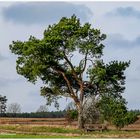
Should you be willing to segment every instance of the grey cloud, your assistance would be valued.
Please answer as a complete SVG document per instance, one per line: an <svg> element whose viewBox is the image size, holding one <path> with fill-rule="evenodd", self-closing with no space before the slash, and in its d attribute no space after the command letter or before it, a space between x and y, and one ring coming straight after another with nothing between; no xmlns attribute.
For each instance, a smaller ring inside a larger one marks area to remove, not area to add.
<svg viewBox="0 0 140 140"><path fill-rule="evenodd" d="M112 34L108 35L108 37L105 42L106 45L108 46L120 48L127 48L140 47L140 36L139 36L133 40L129 40L124 37L123 35L119 34Z"/></svg>
<svg viewBox="0 0 140 140"><path fill-rule="evenodd" d="M129 81L131 83L140 83L140 78L139 78L133 77L135 78L130 78L126 80Z"/></svg>
<svg viewBox="0 0 140 140"><path fill-rule="evenodd" d="M70 17L71 16L74 14L80 18L84 21L88 19L89 15L90 17L92 13L91 12L87 7L83 5L79 5L66 2L31 2L29 3L18 3L14 4L9 7L3 9L2 14L3 14L3 18L7 21L11 21L15 23L26 24L43 24L55 22L61 18L61 17L66 16Z"/></svg>
<svg viewBox="0 0 140 140"><path fill-rule="evenodd" d="M135 9L132 7L119 7L116 9L111 11L106 14L108 16L112 16L115 17L113 16L127 17L134 17L139 19L140 17L140 11Z"/></svg>
<svg viewBox="0 0 140 140"><path fill-rule="evenodd" d="M0 78L0 87L4 87L4 86L8 85L7 80L3 78Z"/></svg>
<svg viewBox="0 0 140 140"><path fill-rule="evenodd" d="M6 57L4 57L4 56L0 54L0 61L2 61L6 59Z"/></svg>
<svg viewBox="0 0 140 140"><path fill-rule="evenodd" d="M139 66L138 65L136 69L139 73L140 71L140 65Z"/></svg>
<svg viewBox="0 0 140 140"><path fill-rule="evenodd" d="M12 79L0 77L0 87L7 87L12 84L16 84L17 83L22 82L22 80L18 78Z"/></svg>

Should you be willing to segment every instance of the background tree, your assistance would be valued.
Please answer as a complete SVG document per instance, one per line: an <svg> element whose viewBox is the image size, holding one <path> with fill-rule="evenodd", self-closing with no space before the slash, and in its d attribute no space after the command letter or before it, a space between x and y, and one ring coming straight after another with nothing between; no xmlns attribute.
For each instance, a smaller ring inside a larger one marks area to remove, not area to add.
<svg viewBox="0 0 140 140"><path fill-rule="evenodd" d="M132 112L128 112L126 105L126 102L124 98L120 95L116 93L115 94L111 93L112 94L107 93L103 95L102 96L102 97L97 104L97 105L99 108L101 116L102 121L106 121L110 123L108 124L112 124L116 126L118 130L119 129L123 128L126 125L130 124L136 121L137 120L137 116L136 114Z"/></svg>
<svg viewBox="0 0 140 140"><path fill-rule="evenodd" d="M70 102L66 107L65 112L66 110L65 115L65 117L68 122L70 123L75 120L77 120L78 116L78 114L75 103L74 102Z"/></svg>
<svg viewBox="0 0 140 140"><path fill-rule="evenodd" d="M126 102L124 98L121 97L123 96L117 96L117 94L113 95L114 94L104 94L100 100L99 103L99 107L101 114L102 121L106 121L110 123L108 124L112 124L114 125L118 128L120 128L124 127L125 123L125 120L124 120L127 114Z"/></svg>
<svg viewBox="0 0 140 140"><path fill-rule="evenodd" d="M9 104L7 109L7 113L21 113L21 108L20 104L16 103L13 103Z"/></svg>
<svg viewBox="0 0 140 140"><path fill-rule="evenodd" d="M48 108L47 105L40 105L40 106L37 110L36 112L48 112Z"/></svg>
<svg viewBox="0 0 140 140"><path fill-rule="evenodd" d="M7 112L6 111L6 103L7 101L6 96L4 96L0 95L0 114Z"/></svg>
<svg viewBox="0 0 140 140"><path fill-rule="evenodd" d="M41 87L41 95L47 99L47 104L55 103L56 106L58 106L58 99L63 96L72 98L76 105L78 113L78 126L81 130L84 126L83 115L83 110L86 100L92 95L96 96L96 98L105 92L111 91L123 92L125 80L124 71L129 65L129 62L121 62L113 61L108 64L104 64L101 58L103 54L103 50L104 46L101 42L106 38L106 34L101 34L100 30L91 27L90 23L81 24L79 19L74 15L69 18L63 17L57 24L49 25L47 29L44 32L42 39L38 39L32 36L30 36L29 40L24 42L20 41L15 41L10 45L10 49L14 54L18 55L16 68L18 74L22 75L30 81L30 82L35 83L40 78L46 86Z"/></svg>

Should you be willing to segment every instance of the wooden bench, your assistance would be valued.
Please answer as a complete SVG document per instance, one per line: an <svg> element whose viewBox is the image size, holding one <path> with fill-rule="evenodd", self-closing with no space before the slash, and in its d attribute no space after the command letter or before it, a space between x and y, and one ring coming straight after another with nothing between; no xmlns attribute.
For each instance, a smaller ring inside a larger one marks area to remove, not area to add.
<svg viewBox="0 0 140 140"><path fill-rule="evenodd" d="M105 125L91 125L93 126L88 126L83 129L87 132L97 131L101 131L101 132L108 129L107 128Z"/></svg>

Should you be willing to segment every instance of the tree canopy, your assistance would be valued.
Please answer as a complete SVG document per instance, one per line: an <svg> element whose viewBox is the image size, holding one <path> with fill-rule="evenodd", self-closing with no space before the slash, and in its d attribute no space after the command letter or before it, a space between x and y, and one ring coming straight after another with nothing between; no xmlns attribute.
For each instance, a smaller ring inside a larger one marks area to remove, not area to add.
<svg viewBox="0 0 140 140"><path fill-rule="evenodd" d="M79 128L83 128L82 121L82 112L85 103L88 98L86 97L95 96L99 98L101 94L108 93L116 93L121 94L124 90L125 78L124 71L129 65L130 62L123 62L113 61L106 65L101 58L103 54L103 48L105 47L102 42L106 39L106 35L101 33L99 29L95 29L89 23L81 24L79 19L74 15L69 18L63 17L57 24L49 25L47 29L44 32L42 39L38 39L32 36L30 36L29 40L24 42L20 41L13 41L10 47L11 52L18 56L17 61L16 69L18 74L22 75L30 81L30 82L35 83L40 78L46 86L41 87L41 93L47 100L49 105L54 101L58 107L57 99L63 96L72 98L76 104L79 115L78 121L79 123Z"/></svg>

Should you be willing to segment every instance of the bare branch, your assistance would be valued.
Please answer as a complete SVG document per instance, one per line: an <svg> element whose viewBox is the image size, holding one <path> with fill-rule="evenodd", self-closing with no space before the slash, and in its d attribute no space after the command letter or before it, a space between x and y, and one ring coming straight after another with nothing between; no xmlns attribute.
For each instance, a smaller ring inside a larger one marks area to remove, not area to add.
<svg viewBox="0 0 140 140"><path fill-rule="evenodd" d="M92 63L93 67L95 65L93 61L94 60L92 60L89 58L86 59L88 60Z"/></svg>
<svg viewBox="0 0 140 140"><path fill-rule="evenodd" d="M80 73L80 78L82 79L83 72L84 72L86 68L87 62L88 50L86 54L85 53L84 64L83 68ZM79 65L80 67L80 64Z"/></svg>
<svg viewBox="0 0 140 140"><path fill-rule="evenodd" d="M78 77L76 73L72 64L69 60L65 54L64 52L64 58L71 68L71 69L74 77L78 82L80 86L82 82Z"/></svg>
<svg viewBox="0 0 140 140"><path fill-rule="evenodd" d="M66 76L62 71L61 73L65 80L70 91L71 95L71 96L77 104L78 101L79 102L78 98L75 94L73 90L69 81Z"/></svg>
<svg viewBox="0 0 140 140"><path fill-rule="evenodd" d="M85 61L84 66L82 70L82 74L84 72L86 67L87 62L88 50L86 54L85 55L84 63Z"/></svg>

